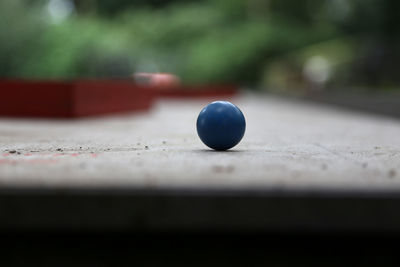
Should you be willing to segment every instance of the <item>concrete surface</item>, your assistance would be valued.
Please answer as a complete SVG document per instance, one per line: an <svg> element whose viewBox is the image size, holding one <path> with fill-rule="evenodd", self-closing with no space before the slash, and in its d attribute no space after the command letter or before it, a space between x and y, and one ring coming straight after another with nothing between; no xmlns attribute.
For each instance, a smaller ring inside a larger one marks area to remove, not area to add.
<svg viewBox="0 0 400 267"><path fill-rule="evenodd" d="M0 232L19 231L87 231L137 233L218 231L216 232L297 232L302 233L319 232L330 233L334 231L356 233L400 233L400 139L400 120L302 102L291 101L266 95L247 94L233 99L246 116L247 130L244 139L235 149L225 152L215 152L204 146L196 135L195 124L198 113L209 100L160 100L150 113L135 114L70 121L26 120L0 119Z"/></svg>
<svg viewBox="0 0 400 267"><path fill-rule="evenodd" d="M15 187L122 188L168 189L173 188L284 190L367 190L400 190L400 120L302 102L295 102L265 95L247 94L231 100L242 109L247 121L247 129L243 141L232 150L225 152L214 152L202 144L196 133L195 124L198 113L209 100L159 100L150 113L126 114L119 116L66 121L0 119L0 184L2 188Z"/></svg>

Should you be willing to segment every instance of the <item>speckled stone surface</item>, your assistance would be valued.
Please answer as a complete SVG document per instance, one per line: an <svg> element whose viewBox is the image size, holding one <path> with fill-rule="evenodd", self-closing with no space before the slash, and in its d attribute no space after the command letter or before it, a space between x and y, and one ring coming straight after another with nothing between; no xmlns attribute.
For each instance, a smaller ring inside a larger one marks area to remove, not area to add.
<svg viewBox="0 0 400 267"><path fill-rule="evenodd" d="M0 118L0 184L1 188L27 186L41 187L96 188L144 188L148 189L189 188L214 189L301 190L400 190L400 120L309 103L291 101L266 95L245 94L229 100L242 110L246 118L247 126L245 136L238 146L226 152L211 151L201 142L196 133L196 119L201 109L209 100L159 100L149 113L124 114L117 116L65 121L33 120Z"/></svg>

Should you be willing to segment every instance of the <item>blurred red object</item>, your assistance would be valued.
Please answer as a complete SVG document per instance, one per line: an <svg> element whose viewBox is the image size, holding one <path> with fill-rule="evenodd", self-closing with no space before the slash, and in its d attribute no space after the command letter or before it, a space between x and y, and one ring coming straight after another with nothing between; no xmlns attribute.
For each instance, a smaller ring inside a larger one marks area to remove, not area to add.
<svg viewBox="0 0 400 267"><path fill-rule="evenodd" d="M161 89L176 88L180 87L181 83L180 78L177 76L173 74L167 73L153 73L140 72L132 74L136 83L154 88Z"/></svg>
<svg viewBox="0 0 400 267"><path fill-rule="evenodd" d="M139 72L133 74L135 82L141 85L146 86L151 89L156 91L157 96L164 97L173 97L182 98L191 97L189 98L198 97L216 98L221 97L231 97L237 93L237 86L232 84L208 85L200 85L194 86L182 85L180 78L176 75L169 73L155 73Z"/></svg>
<svg viewBox="0 0 400 267"><path fill-rule="evenodd" d="M213 85L191 86L182 86L178 80L173 79L168 82L164 79L171 76L162 76L153 84L159 84L159 86L138 84L129 79L125 80L88 80L66 81L39 81L17 80L0 80L0 116L19 117L69 118L73 118L134 111L144 111L150 108L154 99L158 97L189 98L208 98L209 100L224 99L228 98L236 94L237 90L236 86L232 85Z"/></svg>
<svg viewBox="0 0 400 267"><path fill-rule="evenodd" d="M150 107L155 95L154 91L148 90L135 84L129 80L91 80L69 81L33 81L11 80L0 81L1 95L0 115L4 116L69 118L131 111L146 110Z"/></svg>

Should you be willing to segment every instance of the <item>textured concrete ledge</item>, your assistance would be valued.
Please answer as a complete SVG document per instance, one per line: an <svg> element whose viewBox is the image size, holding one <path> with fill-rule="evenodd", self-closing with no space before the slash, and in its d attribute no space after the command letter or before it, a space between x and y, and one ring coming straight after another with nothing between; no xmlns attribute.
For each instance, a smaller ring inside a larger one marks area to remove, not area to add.
<svg viewBox="0 0 400 267"><path fill-rule="evenodd" d="M248 128L245 137L235 149L227 152L215 152L208 149L200 142L195 131L195 123L198 113L208 100L161 100L151 112L73 121L24 120L0 119L0 210L3 219L0 224L1 229L22 228L103 229L145 231L176 229L287 230L335 230L398 231L400 227L398 212L400 191L400 121L395 119L286 100L266 95L243 95L232 100L245 114Z"/></svg>

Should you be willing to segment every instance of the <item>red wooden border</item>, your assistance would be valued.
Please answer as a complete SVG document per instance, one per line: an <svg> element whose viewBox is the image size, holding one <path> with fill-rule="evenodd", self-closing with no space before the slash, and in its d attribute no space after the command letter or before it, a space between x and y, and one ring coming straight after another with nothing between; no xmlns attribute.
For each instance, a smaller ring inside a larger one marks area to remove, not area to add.
<svg viewBox="0 0 400 267"><path fill-rule="evenodd" d="M166 88L161 88L145 86L136 84L131 80L88 80L66 81L38 81L16 80L0 80L0 116L19 117L75 118L80 117L122 112L146 110L150 108L153 101L156 97L191 98L196 97L219 98L224 98L233 96L236 92L236 87L232 85L186 86Z"/></svg>
<svg viewBox="0 0 400 267"><path fill-rule="evenodd" d="M0 86L0 115L5 116L41 117L56 117L60 118L65 117L71 117L73 114L73 109L72 94L74 85L70 82L46 81L36 81L32 82L12 80L1 81Z"/></svg>

